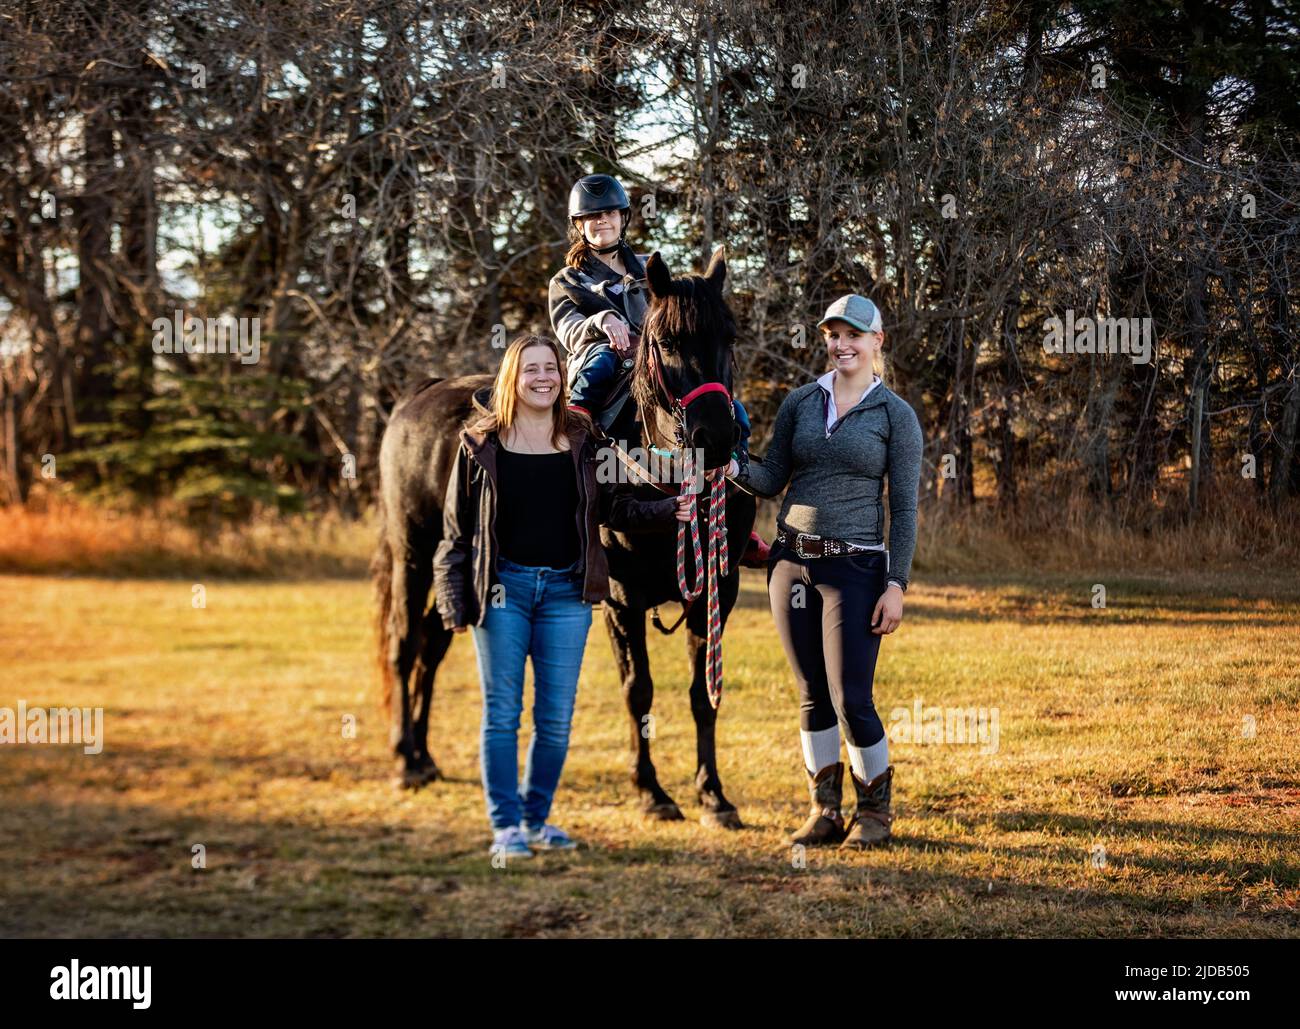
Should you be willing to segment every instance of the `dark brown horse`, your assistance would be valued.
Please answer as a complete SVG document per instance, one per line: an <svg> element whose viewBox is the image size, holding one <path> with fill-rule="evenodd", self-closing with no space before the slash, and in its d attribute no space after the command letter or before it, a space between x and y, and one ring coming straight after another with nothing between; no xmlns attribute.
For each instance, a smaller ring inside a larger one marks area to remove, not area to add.
<svg viewBox="0 0 1300 1029"><path fill-rule="evenodd" d="M434 610L425 611L432 584L432 556L441 537L443 499L461 425L471 412L473 395L491 384L490 375L424 382L398 402L381 444L381 530L372 570L377 594L379 655L401 785L416 788L440 775L428 745L428 722L435 673L453 638ZM719 250L704 276L674 277L657 253L646 264L650 305L632 375L632 398L610 430L612 438L648 448L653 443L680 442L702 453L707 469L726 464L738 434L730 399L735 321L721 294L727 268ZM647 612L681 597L676 576L676 529L620 534L601 528L610 566L611 592L603 608L628 710L633 748L632 777L647 817L679 820L683 814L658 781L651 758L653 685L646 648ZM717 713L708 700L705 681L706 607L703 595L685 617L687 653L691 669L690 700L697 731L696 789L705 824L734 828L741 825L736 808L725 798L717 769L715 731ZM725 511L730 554L742 554L754 521L755 503L751 495L729 486ZM723 626L739 592L739 571L735 558L719 587ZM652 485L627 486L647 497L662 496ZM697 391L710 383L721 383L727 390ZM702 524L708 505L699 504Z"/></svg>

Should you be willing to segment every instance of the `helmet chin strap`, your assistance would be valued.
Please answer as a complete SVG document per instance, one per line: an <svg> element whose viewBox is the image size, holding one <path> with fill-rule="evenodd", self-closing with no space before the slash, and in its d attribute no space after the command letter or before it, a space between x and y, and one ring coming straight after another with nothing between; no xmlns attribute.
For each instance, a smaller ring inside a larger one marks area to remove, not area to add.
<svg viewBox="0 0 1300 1029"><path fill-rule="evenodd" d="M605 247L596 247L586 236L585 229L582 233L587 246L594 252L598 254L607 254L618 250L624 244L627 226L625 222L621 230L617 241Z"/></svg>

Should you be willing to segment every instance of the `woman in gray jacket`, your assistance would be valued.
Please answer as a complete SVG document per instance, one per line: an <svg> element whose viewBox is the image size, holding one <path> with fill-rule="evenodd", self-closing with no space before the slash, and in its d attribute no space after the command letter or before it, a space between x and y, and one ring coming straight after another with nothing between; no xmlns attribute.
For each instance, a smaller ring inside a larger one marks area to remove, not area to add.
<svg viewBox="0 0 1300 1029"><path fill-rule="evenodd" d="M569 366L570 405L607 430L631 397L628 388L619 388L620 370L629 369L648 309L644 262L625 241L632 205L623 187L612 175L597 174L581 177L572 188L569 201L569 246L564 265L551 279L547 298L551 324L567 355ZM739 399L732 399L740 434L736 452L744 461L751 429L747 413ZM760 568L768 558L768 546L752 532L741 563Z"/></svg>
<svg viewBox="0 0 1300 1029"><path fill-rule="evenodd" d="M820 324L832 370L787 395L777 415L771 447L763 461L732 463L733 481L756 494L773 497L789 485L778 519L779 533L768 563L769 596L774 619L800 690L802 747L812 802L811 816L791 840L796 844L868 847L890 839L892 773L884 728L872 702L873 676L881 639L900 625L914 546L922 438L918 417L908 403L884 386L874 368L884 340L879 309L867 298L850 294L833 302ZM840 726L845 735L858 806L847 829L841 813L843 766L840 760ZM882 495L888 480L891 550L885 551Z"/></svg>

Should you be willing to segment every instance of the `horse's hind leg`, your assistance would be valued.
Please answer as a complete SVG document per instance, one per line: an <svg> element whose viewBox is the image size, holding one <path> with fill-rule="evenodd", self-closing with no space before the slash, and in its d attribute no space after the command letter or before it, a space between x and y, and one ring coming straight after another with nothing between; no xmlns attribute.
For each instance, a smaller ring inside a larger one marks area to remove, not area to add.
<svg viewBox="0 0 1300 1029"><path fill-rule="evenodd" d="M605 600L604 617L622 682L622 686L631 721L633 752L632 781L641 799L643 814L657 820L681 820L683 816L678 806L659 784L650 753L650 741L653 736L653 720L650 715L653 699L653 683L650 673L646 644L645 611L633 609Z"/></svg>
<svg viewBox="0 0 1300 1029"><path fill-rule="evenodd" d="M395 546L392 559L392 601L390 613L388 660L393 674L393 691L391 705L391 737L395 754L400 758L398 772L401 788L418 788L425 780L420 765L416 734L416 717L412 674L421 645L421 635L425 604L432 584L432 555L417 548ZM424 723L427 729L427 709Z"/></svg>
<svg viewBox="0 0 1300 1029"><path fill-rule="evenodd" d="M424 619L421 649L412 673L412 734L415 762L424 783L435 781L442 775L428 747L428 730L436 672L447 652L453 639L453 632L444 628L437 612L433 611Z"/></svg>

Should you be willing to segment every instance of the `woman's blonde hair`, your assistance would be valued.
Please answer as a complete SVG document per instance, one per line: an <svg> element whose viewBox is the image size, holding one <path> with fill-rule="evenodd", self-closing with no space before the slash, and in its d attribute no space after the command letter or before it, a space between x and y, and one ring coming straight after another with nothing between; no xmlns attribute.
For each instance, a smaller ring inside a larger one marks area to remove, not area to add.
<svg viewBox="0 0 1300 1029"><path fill-rule="evenodd" d="M561 386L552 410L553 423L551 442L558 450L573 428L587 428L581 413L570 411L567 405L566 371L564 358L557 343L548 336L525 334L517 337L508 345L492 387L490 410L479 418L471 427L477 432L507 432L515 421L518 398L517 385L524 364L523 355L527 349L538 346L548 348L556 359Z"/></svg>

